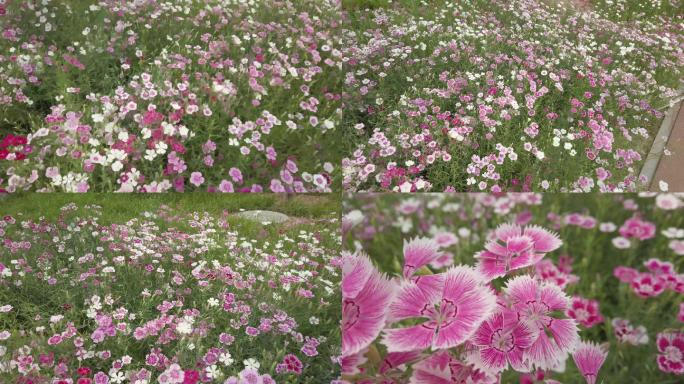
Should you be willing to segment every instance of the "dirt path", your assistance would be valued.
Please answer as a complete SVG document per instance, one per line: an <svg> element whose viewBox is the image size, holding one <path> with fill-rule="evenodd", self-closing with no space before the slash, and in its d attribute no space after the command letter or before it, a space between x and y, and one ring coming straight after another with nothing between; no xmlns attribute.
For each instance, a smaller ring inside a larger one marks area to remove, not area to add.
<svg viewBox="0 0 684 384"><path fill-rule="evenodd" d="M665 146L666 150L659 162L649 188L650 191L661 191L660 184L661 180L668 183L668 191L673 192L684 192L684 107L679 102L679 109L675 119L673 127L668 140Z"/></svg>

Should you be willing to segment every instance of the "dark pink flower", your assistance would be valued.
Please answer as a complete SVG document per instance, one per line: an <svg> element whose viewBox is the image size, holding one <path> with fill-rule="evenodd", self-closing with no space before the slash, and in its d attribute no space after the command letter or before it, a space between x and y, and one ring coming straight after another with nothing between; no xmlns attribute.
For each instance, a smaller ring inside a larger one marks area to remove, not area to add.
<svg viewBox="0 0 684 384"><path fill-rule="evenodd" d="M670 331L658 333L656 342L659 353L657 356L657 362L660 370L667 373L672 373L676 375L680 375L684 374L684 333L676 331Z"/></svg>
<svg viewBox="0 0 684 384"><path fill-rule="evenodd" d="M664 291L666 287L667 283L664 279L651 273L641 273L631 281L631 286L635 293L642 297L652 297L660 295Z"/></svg>
<svg viewBox="0 0 684 384"><path fill-rule="evenodd" d="M582 298L577 296L572 298L569 309L567 310L566 315L587 328L590 328L603 321L603 317L599 311L599 301Z"/></svg>

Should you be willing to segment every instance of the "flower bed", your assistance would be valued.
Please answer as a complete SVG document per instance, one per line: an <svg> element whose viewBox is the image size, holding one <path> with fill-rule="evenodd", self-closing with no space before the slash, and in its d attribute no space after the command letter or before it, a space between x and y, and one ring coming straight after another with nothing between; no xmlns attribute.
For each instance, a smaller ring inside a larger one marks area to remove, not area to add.
<svg viewBox="0 0 684 384"><path fill-rule="evenodd" d="M343 187L350 191L495 191L631 191L644 189L638 175L667 107L682 84L682 56L681 7L672 2L588 1L545 1L539 0L477 1L387 2L377 1L372 11L350 6L349 47L345 52L347 62L345 84L350 96L344 120L349 144L343 163Z"/></svg>
<svg viewBox="0 0 684 384"><path fill-rule="evenodd" d="M338 29L341 21L336 1L273 1L131 2L101 1L69 2L59 1L29 2L2 0L0 48L0 135L0 189L8 191L130 191L151 192L198 190L229 192L330 192L339 162L336 134L341 112L341 55Z"/></svg>
<svg viewBox="0 0 684 384"><path fill-rule="evenodd" d="M0 224L0 382L21 384L196 383L315 383L338 376L339 367L331 358L339 352L339 269L335 261L340 241L337 220L322 219L317 222L264 226L226 215L213 215L199 212L187 213L163 206L155 212L142 212L131 220L101 225L100 216L109 214L96 206L67 204L58 215L36 220L19 214L4 216Z"/></svg>

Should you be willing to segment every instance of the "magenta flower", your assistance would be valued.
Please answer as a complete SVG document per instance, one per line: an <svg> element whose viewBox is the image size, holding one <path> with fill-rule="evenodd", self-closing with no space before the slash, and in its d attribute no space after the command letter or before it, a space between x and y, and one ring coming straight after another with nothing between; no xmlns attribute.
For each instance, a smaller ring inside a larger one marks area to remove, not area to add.
<svg viewBox="0 0 684 384"><path fill-rule="evenodd" d="M342 285L343 306L342 321L342 355L347 356L356 353L370 344L378 335L385 324L386 310L394 295L396 285L375 269L368 257L362 254L348 254L344 254Z"/></svg>
<svg viewBox="0 0 684 384"><path fill-rule="evenodd" d="M478 347L479 360L487 372L499 372L505 370L509 363L514 370L526 372L530 370L528 365L524 360L524 351L532 345L538 334L524 322L519 321L515 313L506 310L497 312L487 319L478 329L470 341L473 345Z"/></svg>
<svg viewBox="0 0 684 384"><path fill-rule="evenodd" d="M439 251L440 246L435 240L428 238L416 238L409 241L404 241L403 251L404 259L403 275L407 278L413 275L414 272L424 266L434 261L442 255Z"/></svg>
<svg viewBox="0 0 684 384"><path fill-rule="evenodd" d="M389 306L388 321L395 322L407 319L421 318L427 320L419 324L406 327L385 329L383 341L389 352L413 351L430 347L434 349L451 348L464 342L476 331L478 326L487 318L494 308L496 299L491 289L486 286L482 277L472 268L464 266L450 268L447 272L437 275L428 284L422 284L422 281L404 281L396 297Z"/></svg>
<svg viewBox="0 0 684 384"><path fill-rule="evenodd" d="M642 297L652 297L660 295L664 291L666 287L667 283L664 279L651 273L641 273L631 281L631 286L636 294Z"/></svg>
<svg viewBox="0 0 684 384"><path fill-rule="evenodd" d="M598 372L603 364L608 354L609 353L595 343L580 341L577 348L573 353L572 356L575 363L588 384L594 384L596 381Z"/></svg>
<svg viewBox="0 0 684 384"><path fill-rule="evenodd" d="M599 311L599 301L582 298L577 296L572 298L570 306L566 313L566 315L585 327L590 328L603 321L603 317Z"/></svg>
<svg viewBox="0 0 684 384"><path fill-rule="evenodd" d="M656 342L658 350L661 353L657 355L657 362L660 370L667 373L672 373L676 375L680 375L684 374L684 333L676 331L670 331L658 333Z"/></svg>
<svg viewBox="0 0 684 384"><path fill-rule="evenodd" d="M522 275L509 280L505 288L506 299L510 304L512 309L517 315L518 319L528 324L532 330L538 333L536 340L526 352L526 356L534 366L545 370L557 367L575 347L579 339L577 325L573 319L554 317L554 314L567 312L569 305L569 300L565 293L556 285L544 282L541 283L526 275Z"/></svg>
<svg viewBox="0 0 684 384"><path fill-rule="evenodd" d="M684 322L684 303L683 301L680 305L679 310L678 317L677 317L680 322Z"/></svg>
<svg viewBox="0 0 684 384"><path fill-rule="evenodd" d="M510 271L533 265L542 259L545 254L559 248L562 242L556 234L537 226L528 226L524 228L515 224L503 224L494 231L492 239L485 244L485 250L476 254L475 258L479 259L478 270L489 280L506 275Z"/></svg>

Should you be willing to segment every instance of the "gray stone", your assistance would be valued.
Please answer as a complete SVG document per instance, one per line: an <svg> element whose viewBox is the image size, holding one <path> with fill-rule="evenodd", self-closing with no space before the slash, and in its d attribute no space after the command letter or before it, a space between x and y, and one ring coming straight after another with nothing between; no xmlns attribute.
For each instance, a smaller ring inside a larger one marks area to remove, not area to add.
<svg viewBox="0 0 684 384"><path fill-rule="evenodd" d="M235 214L234 216L244 218L246 219L263 223L281 223L285 222L289 220L288 216L282 213L272 211L262 210L252 210L248 211L243 211Z"/></svg>

